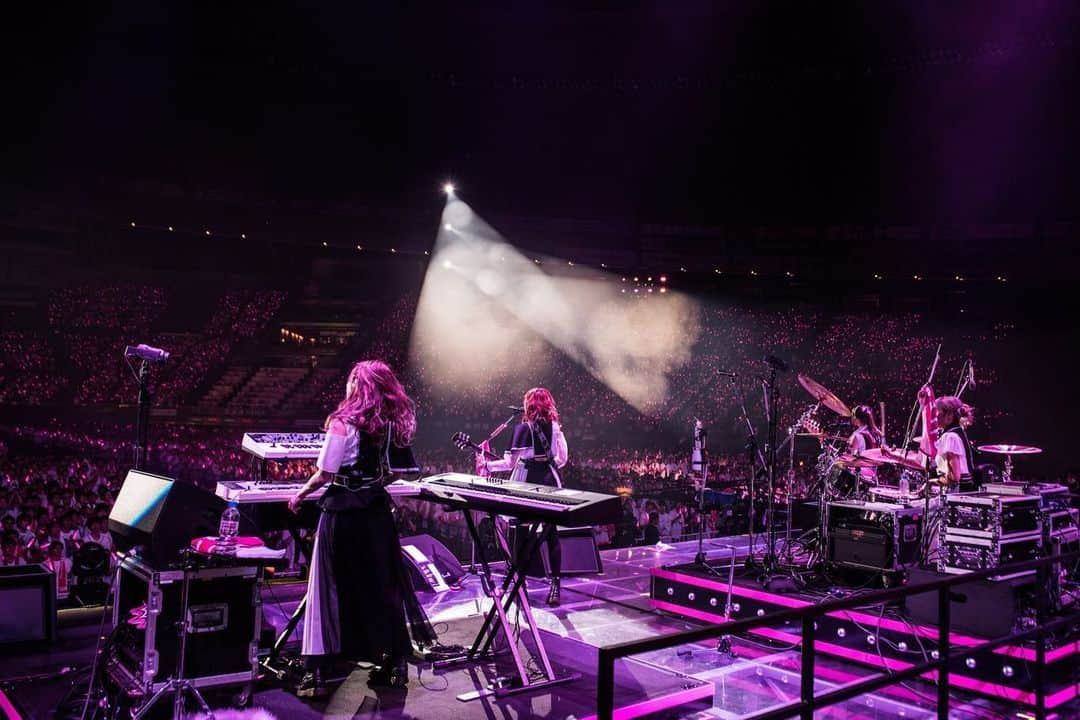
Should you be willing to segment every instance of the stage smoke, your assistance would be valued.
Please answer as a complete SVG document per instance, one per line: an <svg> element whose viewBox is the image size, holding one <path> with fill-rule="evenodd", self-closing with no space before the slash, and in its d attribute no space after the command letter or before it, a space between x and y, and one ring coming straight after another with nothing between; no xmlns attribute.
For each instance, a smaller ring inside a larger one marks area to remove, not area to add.
<svg viewBox="0 0 1080 720"><path fill-rule="evenodd" d="M540 264L517 250L461 200L453 199L446 206L440 225L441 229L423 287L412 336L412 364L443 398L464 397L503 383L516 394L534 385L555 384L550 377L553 350L565 354L637 409L649 414L668 400L668 377L688 362L700 329L699 308L689 297L673 291L644 298L629 298L622 293L618 277L595 270L575 267L562 260L543 258ZM559 276L544 271L547 267L558 267Z"/></svg>

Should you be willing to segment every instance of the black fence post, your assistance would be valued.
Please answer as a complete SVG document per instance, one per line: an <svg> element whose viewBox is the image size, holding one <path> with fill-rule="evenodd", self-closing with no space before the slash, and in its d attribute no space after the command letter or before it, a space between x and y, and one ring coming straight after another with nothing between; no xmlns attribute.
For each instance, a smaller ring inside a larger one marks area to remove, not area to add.
<svg viewBox="0 0 1080 720"><path fill-rule="evenodd" d="M800 695L801 703L800 716L801 720L814 720L815 668L815 621L813 616L803 616L802 621L801 678Z"/></svg>
<svg viewBox="0 0 1080 720"><path fill-rule="evenodd" d="M597 698L597 720L612 720L614 708L614 665L615 659L607 648L601 646L598 653Z"/></svg>
<svg viewBox="0 0 1080 720"><path fill-rule="evenodd" d="M949 720L949 672L951 621L950 591L948 587L941 587L938 591L939 632L938 637L938 672L937 713L939 720Z"/></svg>

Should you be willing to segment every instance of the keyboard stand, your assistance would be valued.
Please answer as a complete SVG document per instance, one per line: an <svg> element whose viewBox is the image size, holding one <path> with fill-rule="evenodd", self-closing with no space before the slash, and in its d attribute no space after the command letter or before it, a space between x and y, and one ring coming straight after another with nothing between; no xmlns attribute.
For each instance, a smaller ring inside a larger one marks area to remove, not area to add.
<svg viewBox="0 0 1080 720"><path fill-rule="evenodd" d="M469 532L475 544L483 572L481 582L485 593L492 599L493 603L472 646L464 655L434 662L433 668L438 669L487 657L501 628L514 661L517 677L507 678L507 682L495 684L483 689L468 692L457 696L458 701L465 702L492 695L498 698L525 692L529 692L580 679L580 673L557 677L552 666L539 628L535 621L525 587L526 572L540 548L544 525L540 523L522 523L517 527L526 529L526 538L517 557L511 552L503 531L492 517L496 536L508 559L507 573L500 586L495 585L485 550L471 513L466 509L464 513ZM528 624L540 661L540 679L532 679L524 662L519 644L515 639L514 627L509 618L515 605Z"/></svg>
<svg viewBox="0 0 1080 720"><path fill-rule="evenodd" d="M271 673L280 681L287 675L288 671L286 667L280 667L278 662L283 648L289 640L305 613L309 594L305 593L285 626L278 635L268 655L259 663L265 670ZM295 515L291 515L288 521L288 530L292 537L295 545L300 549L307 561L309 572L312 564L312 554L307 545L301 542L300 527Z"/></svg>

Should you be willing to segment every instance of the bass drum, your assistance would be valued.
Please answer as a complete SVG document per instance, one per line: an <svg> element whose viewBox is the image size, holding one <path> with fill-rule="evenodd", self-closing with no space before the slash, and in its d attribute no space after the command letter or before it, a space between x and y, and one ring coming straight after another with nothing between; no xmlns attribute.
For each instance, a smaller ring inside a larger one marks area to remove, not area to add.
<svg viewBox="0 0 1080 720"><path fill-rule="evenodd" d="M868 484L861 477L858 470L843 467L835 464L826 479L825 488L826 499L835 501L850 500L861 500L866 498Z"/></svg>

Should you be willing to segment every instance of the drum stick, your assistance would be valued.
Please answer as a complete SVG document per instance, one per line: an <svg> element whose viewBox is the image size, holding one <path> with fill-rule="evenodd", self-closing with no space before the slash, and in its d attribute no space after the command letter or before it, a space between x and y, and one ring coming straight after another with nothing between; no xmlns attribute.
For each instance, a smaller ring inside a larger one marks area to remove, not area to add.
<svg viewBox="0 0 1080 720"><path fill-rule="evenodd" d="M880 430L882 437L883 445L886 437L886 424L885 401L879 401L880 412L881 422Z"/></svg>

